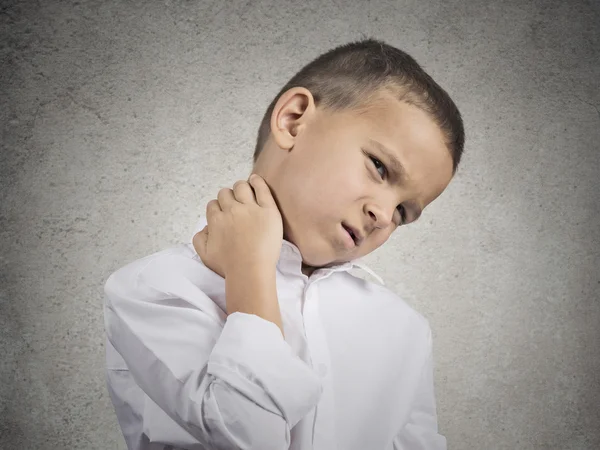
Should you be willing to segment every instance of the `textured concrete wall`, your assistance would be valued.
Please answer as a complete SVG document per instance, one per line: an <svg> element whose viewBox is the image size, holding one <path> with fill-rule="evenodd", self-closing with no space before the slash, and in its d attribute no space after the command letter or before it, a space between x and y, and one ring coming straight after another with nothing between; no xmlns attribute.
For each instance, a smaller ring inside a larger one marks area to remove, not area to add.
<svg viewBox="0 0 600 450"><path fill-rule="evenodd" d="M220 189L248 176L257 126L267 105L288 77L320 52L366 34L383 39L409 52L449 91L462 111L468 135L464 162L448 190L427 209L419 223L407 227L366 259L388 284L430 319L433 330L440 427L453 449L600 449L599 213L600 163L600 3L591 1L401 1L201 2L189 1L49 1L0 2L0 93L1 137L0 449L125 448L104 384L103 357L102 285L110 273L125 263L186 240L206 204Z"/></svg>

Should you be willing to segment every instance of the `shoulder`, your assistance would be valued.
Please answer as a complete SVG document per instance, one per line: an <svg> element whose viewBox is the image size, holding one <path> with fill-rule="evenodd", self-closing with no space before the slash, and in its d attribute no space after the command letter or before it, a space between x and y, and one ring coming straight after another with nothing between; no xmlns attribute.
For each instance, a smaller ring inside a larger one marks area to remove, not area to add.
<svg viewBox="0 0 600 450"><path fill-rule="evenodd" d="M148 257L148 262L142 267L138 276L149 284L171 286L186 280L198 286L207 284L224 282L221 276L206 267L191 243L183 243L178 245L156 253Z"/></svg>
<svg viewBox="0 0 600 450"><path fill-rule="evenodd" d="M115 287L132 289L136 287L138 282L144 281L150 284L161 284L168 283L174 278L179 278L189 276L198 272L198 266L203 266L202 262L194 250L192 244L178 244L178 245L156 252L128 263L111 273L106 281L105 288Z"/></svg>
<svg viewBox="0 0 600 450"><path fill-rule="evenodd" d="M113 309L130 310L133 306L140 307L144 304L150 303L172 308L194 308L210 315L221 327L226 317L226 309L224 297L225 288L223 279L204 265L190 244L179 244L179 245L157 252L129 263L111 274L104 286L106 304Z"/></svg>

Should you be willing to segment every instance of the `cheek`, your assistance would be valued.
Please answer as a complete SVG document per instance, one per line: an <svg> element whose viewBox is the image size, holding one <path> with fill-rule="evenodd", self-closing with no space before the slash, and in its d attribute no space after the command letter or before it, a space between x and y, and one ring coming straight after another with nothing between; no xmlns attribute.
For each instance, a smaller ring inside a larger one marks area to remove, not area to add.
<svg viewBox="0 0 600 450"><path fill-rule="evenodd" d="M285 185L286 201L296 214L304 216L303 221L317 222L322 218L333 218L337 220L348 216L350 210L354 217L359 211L352 211L356 206L358 200L366 195L365 167L358 164L352 164L346 159L323 159L319 160L315 158L309 162L304 160L295 165L293 172L289 171L281 180Z"/></svg>
<svg viewBox="0 0 600 450"><path fill-rule="evenodd" d="M357 216L360 212L353 210L357 208L357 201L364 195L356 182L351 181L346 177L332 175L325 180L327 181L319 185L315 185L312 191L315 210L325 212L329 212L338 219L343 218L349 219Z"/></svg>
<svg viewBox="0 0 600 450"><path fill-rule="evenodd" d="M354 202L358 199L366 195L367 184L364 173L359 170L351 164L341 165L330 168L327 172L321 174L320 179L323 180L318 190L323 198L331 199L331 201L339 201Z"/></svg>

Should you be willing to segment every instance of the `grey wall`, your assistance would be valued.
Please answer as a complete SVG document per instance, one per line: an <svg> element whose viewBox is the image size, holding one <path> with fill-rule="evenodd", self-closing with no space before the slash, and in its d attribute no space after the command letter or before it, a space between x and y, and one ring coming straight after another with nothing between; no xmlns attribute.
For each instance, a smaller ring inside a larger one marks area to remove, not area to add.
<svg viewBox="0 0 600 450"><path fill-rule="evenodd" d="M248 176L257 126L270 100L293 73L319 53L366 34L388 41L412 54L454 98L463 115L468 135L464 162L448 190L427 209L419 223L409 226L366 259L391 287L430 319L433 330L440 429L453 449L600 449L599 263L600 221L598 212L600 119L600 3L585 1L407 1L198 2L164 1L0 2L2 149L1 153L0 444L1 449L81 448L92 449L125 448L105 387L102 285L110 273L124 264L187 239L200 214L220 189Z"/></svg>

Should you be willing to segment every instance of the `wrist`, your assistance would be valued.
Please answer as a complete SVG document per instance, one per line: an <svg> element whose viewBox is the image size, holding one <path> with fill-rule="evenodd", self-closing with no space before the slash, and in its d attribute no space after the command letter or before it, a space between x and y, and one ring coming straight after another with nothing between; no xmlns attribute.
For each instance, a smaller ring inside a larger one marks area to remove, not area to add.
<svg viewBox="0 0 600 450"><path fill-rule="evenodd" d="M230 265L227 270L224 278L230 278L241 279L239 278L257 279L267 281L276 275L276 265L274 264L254 262L252 263L244 263L240 261Z"/></svg>
<svg viewBox="0 0 600 450"><path fill-rule="evenodd" d="M256 315L277 325L283 334L283 329L276 287L276 274L275 269L270 269L263 267L255 267L242 270L229 270L225 280L226 302L227 315L239 312Z"/></svg>

